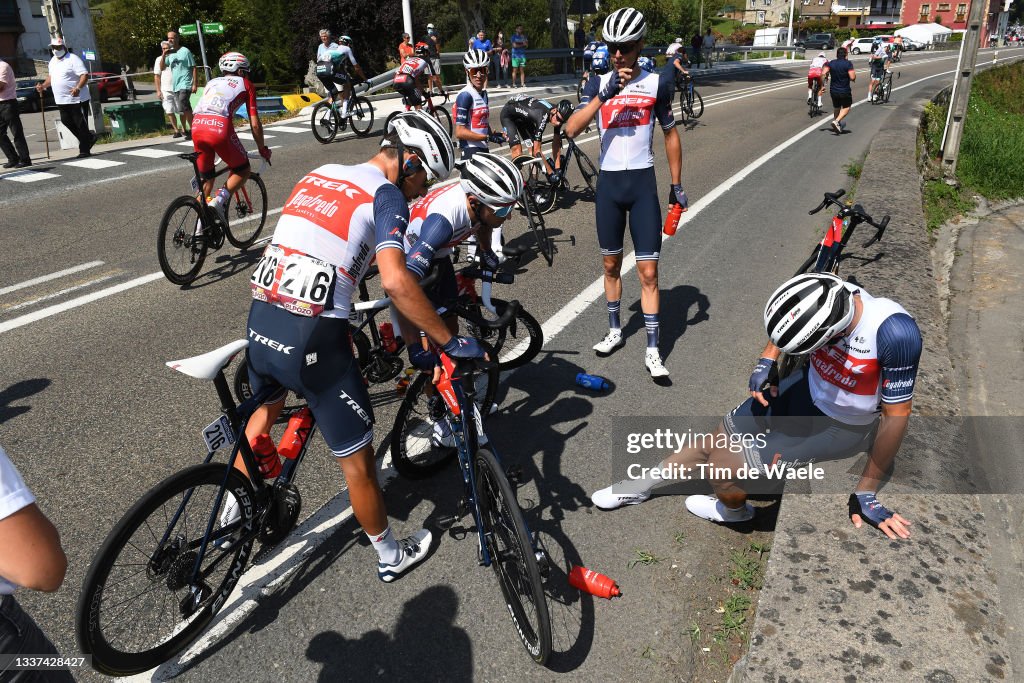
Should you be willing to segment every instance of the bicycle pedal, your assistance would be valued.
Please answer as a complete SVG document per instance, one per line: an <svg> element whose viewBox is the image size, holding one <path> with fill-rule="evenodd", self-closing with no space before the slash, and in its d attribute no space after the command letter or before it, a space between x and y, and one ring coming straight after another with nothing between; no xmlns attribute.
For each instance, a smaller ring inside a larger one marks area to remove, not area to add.
<svg viewBox="0 0 1024 683"><path fill-rule="evenodd" d="M445 531L449 530L457 524L461 520L461 516L457 515L449 515L438 518L437 523L439 528Z"/></svg>

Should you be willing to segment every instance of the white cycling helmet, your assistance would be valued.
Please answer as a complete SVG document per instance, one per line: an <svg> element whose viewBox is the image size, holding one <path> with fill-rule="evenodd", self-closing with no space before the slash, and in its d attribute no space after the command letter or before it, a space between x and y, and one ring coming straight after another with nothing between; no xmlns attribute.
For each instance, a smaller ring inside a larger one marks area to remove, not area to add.
<svg viewBox="0 0 1024 683"><path fill-rule="evenodd" d="M855 314L853 292L847 288L842 280L834 275L822 273L801 274L787 281L770 296L764 311L764 324L771 341L785 353L797 355L810 353L822 347L849 326Z"/></svg>
<svg viewBox="0 0 1024 683"><path fill-rule="evenodd" d="M241 70L249 70L250 66L248 59L242 54L238 52L228 52L221 56L218 63L219 68L222 73L236 73Z"/></svg>
<svg viewBox="0 0 1024 683"><path fill-rule="evenodd" d="M471 49L464 54L463 61L464 67L468 70L474 68L488 67L490 62L489 56L485 51L478 49Z"/></svg>
<svg viewBox="0 0 1024 683"><path fill-rule="evenodd" d="M676 54L682 46L680 41L677 41L670 44L667 48L665 54L670 56Z"/></svg>
<svg viewBox="0 0 1024 683"><path fill-rule="evenodd" d="M642 14L634 8L627 7L612 12L606 19L603 26L603 38L605 42L622 43L640 40L646 35L647 24Z"/></svg>
<svg viewBox="0 0 1024 683"><path fill-rule="evenodd" d="M467 194L477 197L483 203L493 208L509 205L518 199L523 189L523 181L519 169L509 160L503 157L487 153L477 153L467 160L459 162L461 176L460 185Z"/></svg>
<svg viewBox="0 0 1024 683"><path fill-rule="evenodd" d="M404 147L417 154L427 170L428 176L437 181L443 180L449 176L454 166L455 152L451 137L436 119L423 111L410 111L401 113L394 117L388 125L386 134L397 133L398 139ZM381 146L387 146L391 144L385 139Z"/></svg>

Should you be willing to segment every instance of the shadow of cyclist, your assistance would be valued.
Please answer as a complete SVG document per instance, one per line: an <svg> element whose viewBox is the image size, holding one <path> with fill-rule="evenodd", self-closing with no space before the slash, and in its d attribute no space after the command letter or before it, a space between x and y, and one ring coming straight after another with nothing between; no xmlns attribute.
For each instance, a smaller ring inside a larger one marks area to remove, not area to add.
<svg viewBox="0 0 1024 683"><path fill-rule="evenodd" d="M708 312L710 308L710 299L695 287L688 285L679 285L671 289L661 291L660 302L660 328L659 345L663 358L668 359L677 340L683 336L689 326L710 320ZM622 330L624 339L628 339L633 333L646 333L640 302L638 298L630 307L631 314Z"/></svg>
<svg viewBox="0 0 1024 683"><path fill-rule="evenodd" d="M199 289L216 283L233 276L240 272L249 272L262 256L263 251L262 247L255 246L241 252L235 252L226 241L222 249L231 250L220 253L215 252L207 257L207 263L213 262L217 265L212 269L201 273L191 284L182 286L182 290L190 290Z"/></svg>
<svg viewBox="0 0 1024 683"><path fill-rule="evenodd" d="M12 406L11 404L27 398L48 388L51 382L48 378L36 378L19 381L0 391L0 424L31 410L31 406L27 405Z"/></svg>

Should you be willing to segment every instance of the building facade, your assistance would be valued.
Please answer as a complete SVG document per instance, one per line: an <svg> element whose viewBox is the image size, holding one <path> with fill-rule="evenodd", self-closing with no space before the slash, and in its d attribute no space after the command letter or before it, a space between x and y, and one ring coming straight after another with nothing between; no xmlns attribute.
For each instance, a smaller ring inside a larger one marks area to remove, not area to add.
<svg viewBox="0 0 1024 683"><path fill-rule="evenodd" d="M50 3L59 27L58 31L64 38L70 49L81 56L83 50L96 51L97 47L88 0L0 0L0 56L13 65L19 76L45 72L45 64L50 58L48 47L51 37L44 11L44 3Z"/></svg>

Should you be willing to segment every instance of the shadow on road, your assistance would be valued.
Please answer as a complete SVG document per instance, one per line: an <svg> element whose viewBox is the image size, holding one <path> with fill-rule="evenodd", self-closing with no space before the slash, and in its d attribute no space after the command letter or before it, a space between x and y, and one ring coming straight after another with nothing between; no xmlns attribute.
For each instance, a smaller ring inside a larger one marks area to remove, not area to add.
<svg viewBox="0 0 1024 683"><path fill-rule="evenodd" d="M0 424L31 410L31 406L26 405L20 406L13 406L9 404L20 401L40 392L49 387L51 380L44 378L37 378L18 382L0 391Z"/></svg>

